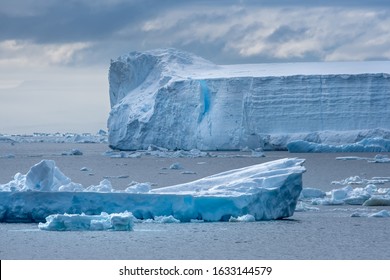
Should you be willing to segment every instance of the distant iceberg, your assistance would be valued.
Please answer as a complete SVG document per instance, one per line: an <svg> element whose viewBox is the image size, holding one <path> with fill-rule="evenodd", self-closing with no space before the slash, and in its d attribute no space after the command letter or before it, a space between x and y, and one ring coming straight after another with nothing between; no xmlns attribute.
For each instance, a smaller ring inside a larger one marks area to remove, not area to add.
<svg viewBox="0 0 390 280"><path fill-rule="evenodd" d="M137 188L135 192L115 191L108 180L104 180L97 186L92 186L85 188L79 184L73 182L61 172L52 160L44 160L32 167L26 175L16 174L13 180L6 184L0 185L0 222L42 222L50 215L57 214L100 215L103 211L109 214L116 213L130 212L138 219L152 219L158 216L169 216L182 222L189 222L194 220L213 221L228 221L232 217L240 217L246 215L251 215L257 220L266 220L286 218L293 215L297 201L302 189L302 174L305 170L302 159L291 158L278 160L234 170L228 171L187 183L158 189L142 188ZM62 216L55 219L66 220L70 217ZM86 218L82 217L78 220L82 223Z"/></svg>
<svg viewBox="0 0 390 280"><path fill-rule="evenodd" d="M286 150L287 143L298 140L334 145L351 144L366 138L380 137L390 140L390 97L390 62L320 63L266 64L240 65L216 65L193 54L174 49L160 49L141 52L132 52L111 61L109 75L111 111L108 120L109 144L112 148L122 150L134 150L147 149L151 144L172 150L178 149L221 150L239 150L247 147L251 149L260 148L271 150Z"/></svg>
<svg viewBox="0 0 390 280"><path fill-rule="evenodd" d="M108 136L106 131L100 129L96 134L86 133L42 133L24 134L8 135L4 135L0 134L0 143L9 143L13 144L18 143L76 143L108 143Z"/></svg>

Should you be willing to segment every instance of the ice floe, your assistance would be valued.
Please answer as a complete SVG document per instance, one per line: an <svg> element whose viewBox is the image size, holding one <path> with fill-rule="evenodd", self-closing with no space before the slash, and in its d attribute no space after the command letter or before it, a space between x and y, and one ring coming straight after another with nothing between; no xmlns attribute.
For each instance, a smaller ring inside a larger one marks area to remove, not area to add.
<svg viewBox="0 0 390 280"><path fill-rule="evenodd" d="M350 184L343 187L335 189L325 193L320 190L310 188L308 189L304 187L298 201L306 203L303 205L299 205L304 211L305 205L355 205L372 206L390 206L390 188L379 188L373 184L369 184L364 187L354 187Z"/></svg>
<svg viewBox="0 0 390 280"><path fill-rule="evenodd" d="M67 156L79 156L83 155L83 152L78 149L73 149L71 150L66 152L62 152L62 154L60 155Z"/></svg>
<svg viewBox="0 0 390 280"><path fill-rule="evenodd" d="M0 221L7 222L33 222L42 221L51 214L75 214L98 215L102 212L113 213L131 212L138 219L152 219L158 216L172 216L176 219L185 222L197 219L207 221L227 221L232 217L237 217L249 214L260 220L280 219L293 215L297 201L302 188L302 174L305 170L302 159L291 158L278 160L224 172L188 183L162 188L154 189L144 186L135 186L125 191L116 191L108 180L101 181L99 185L86 188L73 182L56 167L54 161L44 160L32 167L26 175L16 174L13 181L0 186Z"/></svg>
<svg viewBox="0 0 390 280"><path fill-rule="evenodd" d="M255 217L249 214L247 214L242 216L236 217L231 217L229 220L229 222L254 222L256 221Z"/></svg>
<svg viewBox="0 0 390 280"><path fill-rule="evenodd" d="M134 226L134 218L132 214L128 212L108 214L104 212L99 215L71 214L57 214L49 215L46 219L46 223L39 223L38 226L41 230L56 231L86 231L84 230L95 231L109 230L118 231L132 231Z"/></svg>
<svg viewBox="0 0 390 280"><path fill-rule="evenodd" d="M381 210L381 211L373 213L361 212L355 212L351 214L351 217L367 217L382 218L386 218L390 217L390 211L386 210Z"/></svg>
<svg viewBox="0 0 390 280"><path fill-rule="evenodd" d="M367 160L367 162L374 163L390 163L390 158L386 155L379 154L377 155L373 157L375 158L362 157L354 156L340 157L336 157L336 160Z"/></svg>

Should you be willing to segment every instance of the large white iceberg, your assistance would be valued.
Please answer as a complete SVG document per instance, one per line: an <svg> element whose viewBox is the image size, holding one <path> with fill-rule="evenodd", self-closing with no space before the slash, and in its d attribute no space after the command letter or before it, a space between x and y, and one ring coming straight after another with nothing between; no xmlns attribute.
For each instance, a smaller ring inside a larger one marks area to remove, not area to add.
<svg viewBox="0 0 390 280"><path fill-rule="evenodd" d="M367 135L372 137L383 136L389 139L390 120L388 112L390 111L390 62L323 63L235 65L216 65L192 54L173 49L160 49L143 52L132 52L111 62L109 74L111 110L108 122L110 146L116 149L127 150L145 149L152 145L173 149L227 150L248 148L286 149L286 144L294 139L329 144L330 135L335 135L340 144L357 142Z"/></svg>
<svg viewBox="0 0 390 280"><path fill-rule="evenodd" d="M171 216L183 222L189 222L193 220L216 221L227 221L232 217L237 217L250 214L257 220L281 219L293 215L298 198L302 189L302 173L306 170L302 165L305 160L293 158L273 161L225 172L184 184L150 190L146 188L145 193L136 192L116 191L105 181L100 183L99 187L84 188L77 185L77 191L60 191L73 189L68 186L73 183L65 175L57 176L58 169L53 162L45 160L31 168L27 175L17 175L13 181L0 186L0 222L40 222L50 215L55 214L73 214L100 215L103 211L109 214L114 213L130 212L138 219L149 219L158 216ZM27 185L26 177L33 177L32 185ZM67 185L59 186L62 182Z"/></svg>

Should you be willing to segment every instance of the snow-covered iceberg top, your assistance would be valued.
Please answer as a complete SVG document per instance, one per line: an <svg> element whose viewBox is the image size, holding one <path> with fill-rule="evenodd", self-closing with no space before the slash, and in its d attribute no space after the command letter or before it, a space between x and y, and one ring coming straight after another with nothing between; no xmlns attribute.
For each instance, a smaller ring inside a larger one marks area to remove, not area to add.
<svg viewBox="0 0 390 280"><path fill-rule="evenodd" d="M301 140L328 144L329 137L321 137L323 131L328 131L343 144L349 143L351 133L338 133L351 130L356 137L352 143L362 140L360 132L370 131L371 137L380 137L376 132L385 131L389 137L390 121L387 113L390 109L390 62L327 63L233 65L216 65L193 54L173 49L159 49L142 52L132 52L111 61L109 73L111 111L108 121L109 137L108 141L111 147L122 150L139 150L154 145L170 149L231 150L248 148L286 149L286 141Z"/></svg>
<svg viewBox="0 0 390 280"><path fill-rule="evenodd" d="M216 221L227 221L232 217L237 217L250 214L257 220L265 220L285 218L293 215L297 201L302 188L302 173L306 170L302 165L305 160L293 158L274 161L221 173L188 183L174 186L156 189L142 188L134 188L128 192L124 191L115 191L107 180L101 182L99 186L92 186L85 188L79 184L73 182L58 169L53 161L44 160L32 167L26 175L17 174L13 181L0 186L0 222L31 222L44 221L47 216L54 214L74 214L99 215L103 212L114 213L130 212L138 219L149 219L158 216L168 216L172 215L175 219L186 222L193 220ZM135 190L143 190L146 192L136 192Z"/></svg>

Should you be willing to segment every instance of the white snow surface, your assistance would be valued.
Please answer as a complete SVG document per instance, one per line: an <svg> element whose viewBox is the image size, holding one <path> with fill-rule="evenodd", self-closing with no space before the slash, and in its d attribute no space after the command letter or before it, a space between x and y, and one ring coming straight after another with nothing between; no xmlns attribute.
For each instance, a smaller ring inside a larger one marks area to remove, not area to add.
<svg viewBox="0 0 390 280"><path fill-rule="evenodd" d="M285 149L288 142L299 140L329 144L339 144L354 143L368 137L380 137L390 139L390 124L388 112L390 111L390 62L344 62L235 65L216 65L192 54L173 49L160 49L143 52L132 52L111 62L109 73L111 111L108 121L110 147L123 150L139 150L154 145L170 149L231 150L244 148Z"/></svg>
<svg viewBox="0 0 390 280"><path fill-rule="evenodd" d="M238 217L250 214L257 220L267 220L284 218L293 215L298 198L302 189L302 174L305 170L302 159L291 158L272 161L265 163L228 171L187 183L164 188L152 189L146 185L135 185L125 191L116 191L108 180L104 180L97 186L92 186L85 188L79 184L73 182L60 171L52 160L44 160L32 167L26 175L16 174L13 180L6 184L0 185L0 222L31 222L44 221L46 217L55 214L74 214L99 215L103 212L112 213L132 212L136 219L153 219L158 216L171 216L175 219L184 222L189 222L193 220L216 221L227 221L232 217ZM66 216L58 219L68 219Z"/></svg>

